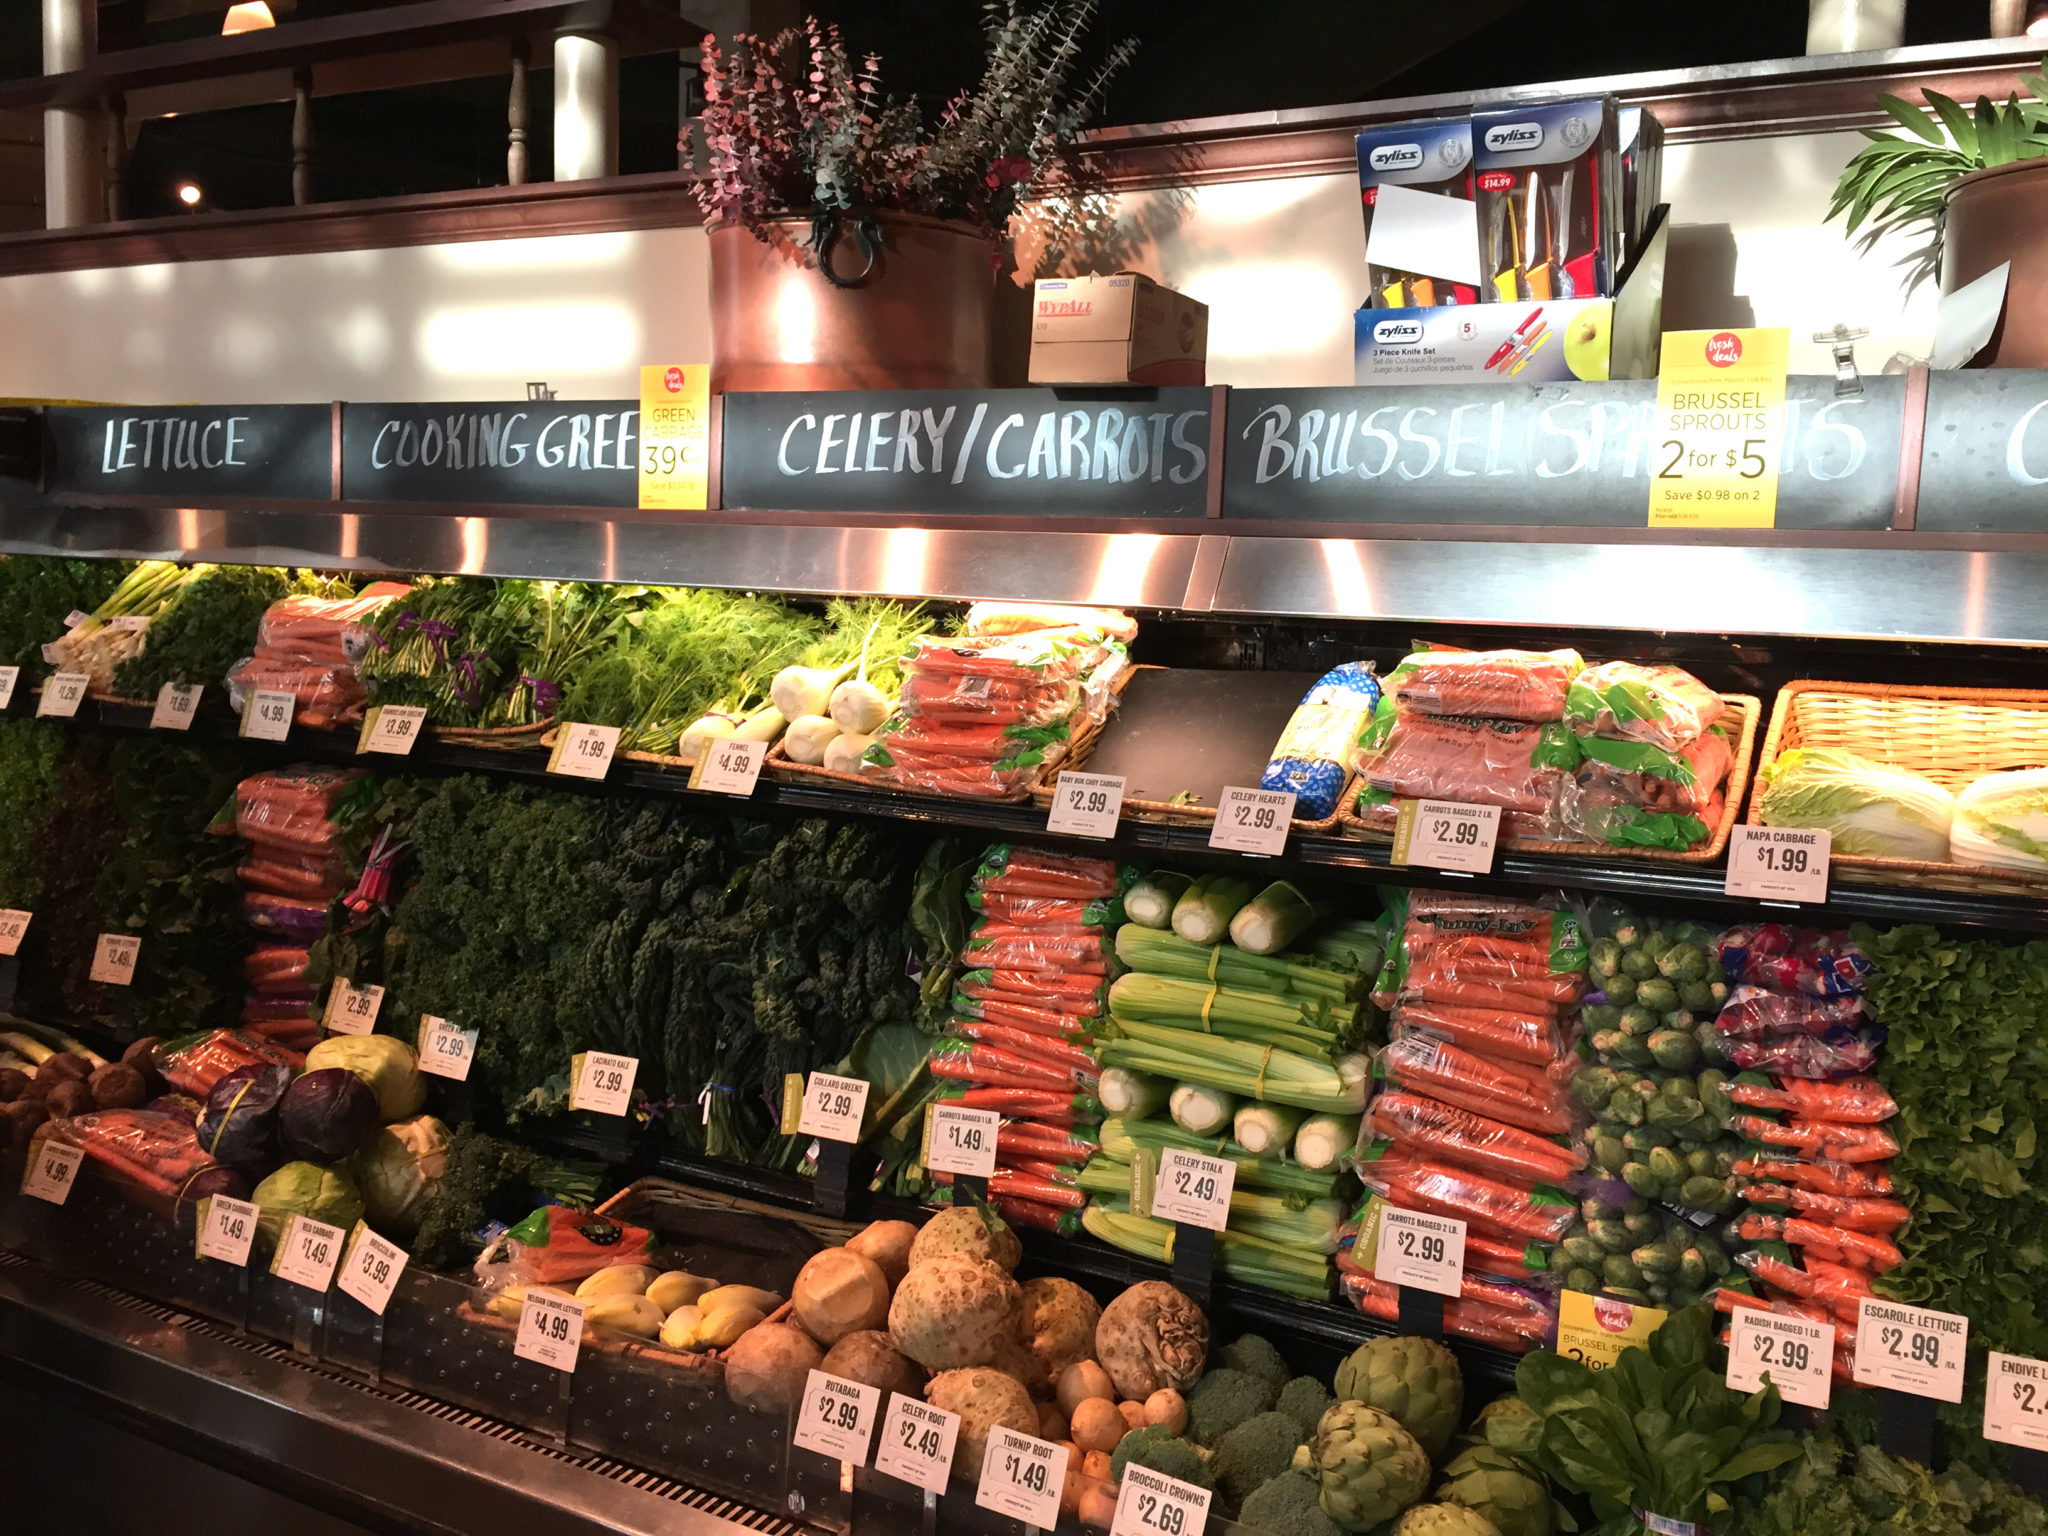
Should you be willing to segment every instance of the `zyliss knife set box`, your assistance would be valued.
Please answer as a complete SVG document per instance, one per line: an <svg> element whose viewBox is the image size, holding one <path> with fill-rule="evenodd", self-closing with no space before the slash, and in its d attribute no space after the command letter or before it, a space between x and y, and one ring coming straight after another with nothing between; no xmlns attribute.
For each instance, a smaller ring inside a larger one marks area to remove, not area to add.
<svg viewBox="0 0 2048 1536"><path fill-rule="evenodd" d="M1654 232L1661 139L1654 119L1632 108L1625 121L1611 98L1519 105L1460 117L1374 127L1358 135L1361 194L1367 229L1368 297L1356 315L1355 374L1358 383L1443 381L1520 382L1638 376L1644 359L1614 351L1615 302L1625 272L1633 311L1661 309L1662 260L1644 261Z"/></svg>

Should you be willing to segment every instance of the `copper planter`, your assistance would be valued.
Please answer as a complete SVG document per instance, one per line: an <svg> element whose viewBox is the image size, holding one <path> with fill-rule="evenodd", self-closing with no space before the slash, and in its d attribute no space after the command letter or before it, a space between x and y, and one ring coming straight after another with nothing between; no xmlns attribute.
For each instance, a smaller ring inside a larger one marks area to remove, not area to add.
<svg viewBox="0 0 2048 1536"><path fill-rule="evenodd" d="M712 348L711 387L714 392L986 387L989 382L994 270L985 238L969 227L909 215L882 215L882 247L870 268L852 237L839 239L831 254L834 270L848 286L830 284L815 266L807 221L789 220L775 226L781 237L772 246L736 224L710 228Z"/></svg>
<svg viewBox="0 0 2048 1536"><path fill-rule="evenodd" d="M2010 261L2004 317L1975 365L1996 368L2048 368L2048 160L2034 159L1978 171L1961 178L1948 190L1943 235L1941 289L1946 294Z"/></svg>

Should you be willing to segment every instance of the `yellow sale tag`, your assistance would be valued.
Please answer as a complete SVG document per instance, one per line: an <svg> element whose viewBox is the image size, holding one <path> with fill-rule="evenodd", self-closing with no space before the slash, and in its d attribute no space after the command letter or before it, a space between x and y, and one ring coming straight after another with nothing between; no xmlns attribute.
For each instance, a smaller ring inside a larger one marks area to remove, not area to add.
<svg viewBox="0 0 2048 1536"><path fill-rule="evenodd" d="M1650 1336L1666 1320L1666 1311L1566 1289L1560 1296L1557 1353L1596 1370L1610 1368L1625 1348L1646 1346Z"/></svg>
<svg viewBox="0 0 2048 1536"><path fill-rule="evenodd" d="M652 365L641 367L638 490L638 504L641 509L700 510L707 506L710 416L708 364Z"/></svg>
<svg viewBox="0 0 2048 1536"><path fill-rule="evenodd" d="M1789 349L1788 329L1666 332L1663 337L1652 453L1648 522L1650 526L1715 527L1771 527L1775 524Z"/></svg>

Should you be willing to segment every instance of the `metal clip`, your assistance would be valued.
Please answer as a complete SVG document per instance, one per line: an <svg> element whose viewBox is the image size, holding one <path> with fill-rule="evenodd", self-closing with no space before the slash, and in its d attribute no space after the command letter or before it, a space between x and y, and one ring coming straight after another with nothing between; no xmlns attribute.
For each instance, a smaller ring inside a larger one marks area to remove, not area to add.
<svg viewBox="0 0 2048 1536"><path fill-rule="evenodd" d="M1863 383L1857 368L1854 355L1854 342L1869 335L1867 328L1850 328L1839 322L1831 331L1814 333L1812 338L1814 342L1832 344L1835 369L1835 395L1839 398L1863 394Z"/></svg>
<svg viewBox="0 0 2048 1536"><path fill-rule="evenodd" d="M526 386L528 401L547 401L554 400L557 396L556 390L550 387L544 380L540 382L528 382Z"/></svg>

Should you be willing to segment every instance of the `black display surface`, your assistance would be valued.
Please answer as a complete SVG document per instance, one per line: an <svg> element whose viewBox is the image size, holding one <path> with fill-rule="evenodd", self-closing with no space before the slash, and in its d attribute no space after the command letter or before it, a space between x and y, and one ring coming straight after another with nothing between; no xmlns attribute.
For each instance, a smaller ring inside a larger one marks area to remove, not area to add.
<svg viewBox="0 0 2048 1536"><path fill-rule="evenodd" d="M634 507L638 505L638 400L556 401L344 405L342 498L351 501Z"/></svg>
<svg viewBox="0 0 2048 1536"><path fill-rule="evenodd" d="M724 396L721 500L728 509L1156 519L1203 518L1212 466L1209 452L1211 392L1204 388L1136 388L1113 391L1028 390L741 394Z"/></svg>
<svg viewBox="0 0 2048 1536"><path fill-rule="evenodd" d="M1596 385L1550 384L1419 388L1391 387L1232 389L1225 446L1224 515L1229 518L1283 521L1621 527L1644 527L1657 446L1653 439L1656 382L1627 381ZM1894 376L1865 379L1863 393L1837 398L1832 378L1796 377L1789 380L1777 523L1780 528L1882 530L1890 525L1896 495L1905 381Z"/></svg>
<svg viewBox="0 0 2048 1536"><path fill-rule="evenodd" d="M46 414L52 447L49 482L52 491L151 495L238 496L323 500L331 496L332 411L324 405L234 405L187 407L50 408Z"/></svg>

